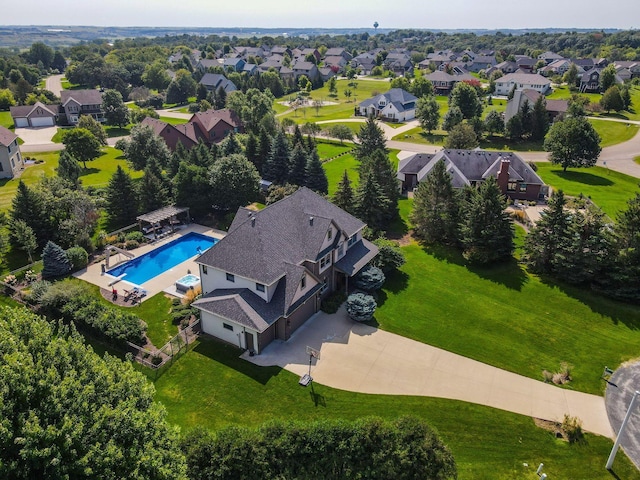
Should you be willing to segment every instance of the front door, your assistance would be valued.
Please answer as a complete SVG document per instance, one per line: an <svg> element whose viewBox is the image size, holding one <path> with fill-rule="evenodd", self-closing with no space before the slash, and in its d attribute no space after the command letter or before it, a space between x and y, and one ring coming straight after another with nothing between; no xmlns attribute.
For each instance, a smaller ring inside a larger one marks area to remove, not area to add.
<svg viewBox="0 0 640 480"><path fill-rule="evenodd" d="M245 339L245 345L247 350L251 351L255 351L254 346L254 338L252 333L244 331Z"/></svg>

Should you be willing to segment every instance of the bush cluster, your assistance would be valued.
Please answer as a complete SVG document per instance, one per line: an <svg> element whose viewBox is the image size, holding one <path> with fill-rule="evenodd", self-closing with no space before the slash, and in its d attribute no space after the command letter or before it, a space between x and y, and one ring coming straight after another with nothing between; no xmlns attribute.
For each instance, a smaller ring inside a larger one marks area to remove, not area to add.
<svg viewBox="0 0 640 480"><path fill-rule="evenodd" d="M377 307L377 304L373 296L362 292L352 293L347 299L346 308L347 313L351 319L360 322L365 322L372 319Z"/></svg>
<svg viewBox="0 0 640 480"><path fill-rule="evenodd" d="M326 298L321 302L321 310L326 313L331 314L336 313L340 307L345 301L347 297L343 292L339 291L335 291Z"/></svg>

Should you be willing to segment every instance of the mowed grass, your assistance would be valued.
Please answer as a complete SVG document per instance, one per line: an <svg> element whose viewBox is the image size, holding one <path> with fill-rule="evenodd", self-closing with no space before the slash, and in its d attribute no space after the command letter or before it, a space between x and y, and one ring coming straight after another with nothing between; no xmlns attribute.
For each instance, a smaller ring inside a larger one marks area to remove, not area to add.
<svg viewBox="0 0 640 480"><path fill-rule="evenodd" d="M20 180L32 187L44 176L54 176L58 164L59 152L47 152L28 154L33 158L45 161L43 163L27 166L20 179L0 180L0 210L8 210L10 206ZM101 156L97 159L87 163L87 169L83 171L80 179L84 187L92 186L97 187L105 187L119 165L134 178L142 177L142 172L131 171L120 150L110 147L105 147Z"/></svg>
<svg viewBox="0 0 640 480"><path fill-rule="evenodd" d="M603 120L591 119L590 122L602 139L600 143L602 148L618 144L630 140L638 133L639 125L633 124L628 124L620 122L616 122Z"/></svg>
<svg viewBox="0 0 640 480"><path fill-rule="evenodd" d="M13 120L9 111L0 111L0 126L2 126L8 129L14 130L14 124Z"/></svg>
<svg viewBox="0 0 640 480"><path fill-rule="evenodd" d="M233 347L211 340L201 339L165 373L156 382L156 399L167 408L169 421L180 426L184 433L199 425L213 430L232 425L255 427L271 419L306 421L338 418L350 420L373 415L389 419L404 415L418 416L435 428L454 455L461 480L534 478L538 463L545 463L545 472L553 479L586 478L603 480L612 478L604 467L612 442L604 437L586 435L584 443L571 445L556 439L552 434L535 426L531 418L464 402L413 396L368 395L343 391L316 384L309 389L298 386L298 377L277 367L259 367L238 358L240 351ZM637 480L640 476L621 451L616 460L615 469L620 478Z"/></svg>
<svg viewBox="0 0 640 480"><path fill-rule="evenodd" d="M617 118L636 121L640 119L640 87L632 86L630 88L631 99L632 105L628 111L594 114L594 116ZM547 96L550 99L570 99L572 94L577 92L571 92L567 86L563 86L555 88L553 93ZM602 95L598 93L591 93L587 94L580 94L586 96L592 103L598 103L602 97Z"/></svg>
<svg viewBox="0 0 640 480"><path fill-rule="evenodd" d="M183 124L188 122L188 119L184 119L171 117L160 116L159 119L160 120L166 123L168 123L174 125Z"/></svg>
<svg viewBox="0 0 640 480"><path fill-rule="evenodd" d="M386 82L358 79L356 88L348 85L352 80L341 79L336 81L337 97L329 97L328 82L321 88L312 91L309 97L309 104L296 110L279 116L280 121L284 118L291 118L297 123L315 122L353 117L355 107L364 100L380 93L384 93L390 89L390 84ZM294 98L291 94L275 99L274 105L277 115L287 111L289 107L281 104ZM312 104L314 100L337 103L333 105L326 105L321 107L316 111ZM343 93L349 88L353 94L348 99Z"/></svg>
<svg viewBox="0 0 640 480"><path fill-rule="evenodd" d="M628 200L640 192L639 179L602 167L597 166L589 168L569 168L565 173L560 166L545 162L537 163L538 168L537 172L544 181L556 189L562 189L567 195L576 196L582 194L591 198L593 202L597 205L611 218L615 220L618 213L626 209Z"/></svg>
<svg viewBox="0 0 640 480"><path fill-rule="evenodd" d="M615 302L598 296L588 290L556 284L529 274L515 261L489 268L468 267L459 252L440 248L426 249L415 243L402 248L408 261L399 272L388 277L380 297L375 317L381 328L507 370L542 381L542 370L557 371L562 361L573 365L573 379L568 388L601 395L604 385L600 377L604 365L615 366L639 355L637 346L640 341L640 307Z"/></svg>
<svg viewBox="0 0 640 480"><path fill-rule="evenodd" d="M358 171L359 163L353 155L348 154L327 162L323 164L327 177L329 185L329 194L330 196L334 194L337 188L338 183L342 180L345 169L351 182L352 189L356 189L359 182L359 176ZM391 149L389 152L389 157L396 169L399 161L397 155L400 150Z"/></svg>
<svg viewBox="0 0 640 480"><path fill-rule="evenodd" d="M353 149L353 145L348 144L342 145L338 143L330 143L320 141L316 143L319 156L321 160L334 157L341 154L349 151Z"/></svg>

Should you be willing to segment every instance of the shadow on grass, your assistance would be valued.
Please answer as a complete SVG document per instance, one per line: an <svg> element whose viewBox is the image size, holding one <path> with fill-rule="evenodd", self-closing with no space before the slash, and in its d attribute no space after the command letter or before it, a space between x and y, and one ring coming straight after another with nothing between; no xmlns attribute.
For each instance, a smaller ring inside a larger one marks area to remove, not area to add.
<svg viewBox="0 0 640 480"><path fill-rule="evenodd" d="M402 218L398 218L390 224L389 228L386 232L389 239L397 240L403 237L407 234L409 230L408 226Z"/></svg>
<svg viewBox="0 0 640 480"><path fill-rule="evenodd" d="M267 384L271 378L276 376L280 373L282 369L274 366L264 367L258 366L240 358L242 350L236 347L225 344L210 337L200 336L199 343L193 348L193 352L204 356L236 371L263 385Z"/></svg>
<svg viewBox="0 0 640 480"><path fill-rule="evenodd" d="M111 138L116 137L127 136L131 133L129 128L110 127L106 129L107 138Z"/></svg>
<svg viewBox="0 0 640 480"><path fill-rule="evenodd" d="M606 112L608 113L602 113L598 116L600 117L607 118L612 118L624 120L629 120L629 118L627 115L620 113L612 113ZM634 113L634 112L630 110L629 113Z"/></svg>
<svg viewBox="0 0 640 480"><path fill-rule="evenodd" d="M572 170L564 171L561 169L555 169L550 172L565 180L579 183L592 186L610 186L614 185L614 182L601 176L586 172Z"/></svg>
<svg viewBox="0 0 640 480"><path fill-rule="evenodd" d="M437 134L424 132L420 132L419 135L421 138L430 144L438 145L442 145L444 143L445 135L443 134Z"/></svg>
<svg viewBox="0 0 640 480"><path fill-rule="evenodd" d="M82 171L81 177L84 176L92 174L96 174L100 172L102 170L95 168L83 168Z"/></svg>
<svg viewBox="0 0 640 480"><path fill-rule="evenodd" d="M539 276L541 282L548 286L559 290L566 295L580 302L589 308L593 312L605 317L609 317L615 325L621 323L631 330L640 330L640 317L637 313L637 306L630 303L626 303L609 298L583 285L579 286L566 284L546 275Z"/></svg>
<svg viewBox="0 0 640 480"><path fill-rule="evenodd" d="M526 271L520 266L515 258L493 264L488 266L469 264L460 251L452 247L448 247L437 245L421 245L424 251L438 260L464 267L469 271L481 278L504 286L510 289L520 291L528 279Z"/></svg>

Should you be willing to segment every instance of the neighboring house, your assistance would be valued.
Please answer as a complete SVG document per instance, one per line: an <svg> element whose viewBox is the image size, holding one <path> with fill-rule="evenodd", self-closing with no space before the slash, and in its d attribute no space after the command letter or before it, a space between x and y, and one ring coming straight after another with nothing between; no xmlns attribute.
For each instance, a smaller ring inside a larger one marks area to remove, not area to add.
<svg viewBox="0 0 640 480"><path fill-rule="evenodd" d="M206 90L210 92L216 92L222 87L227 94L237 90L236 86L233 82L229 80L222 74L206 73L202 78L199 83L205 86Z"/></svg>
<svg viewBox="0 0 640 480"><path fill-rule="evenodd" d="M328 67L337 67L338 71L342 71L349 63L344 57L340 56L327 56L324 60L324 65Z"/></svg>
<svg viewBox="0 0 640 480"><path fill-rule="evenodd" d="M375 58L361 57L355 57L351 62L351 67L358 70L364 75L371 75L372 71L377 65Z"/></svg>
<svg viewBox="0 0 640 480"><path fill-rule="evenodd" d="M61 95L60 116L61 122L71 125L77 125L80 115L87 115L92 117L99 122L104 122L104 112L102 108L102 94L97 90L93 89L91 90L65 90L61 91Z"/></svg>
<svg viewBox="0 0 640 480"><path fill-rule="evenodd" d="M259 72L258 67L256 64L246 63L241 71L244 72L251 76L255 75Z"/></svg>
<svg viewBox="0 0 640 480"><path fill-rule="evenodd" d="M594 68L597 61L591 58L585 58L583 59L572 59L571 62L576 65L577 68L579 73L583 73L588 71Z"/></svg>
<svg viewBox="0 0 640 480"><path fill-rule="evenodd" d="M234 112L229 109L215 110L211 109L204 112L198 112L193 115L187 124L193 124L199 128L205 138L204 142L210 144L219 142L231 132L238 133L244 133L243 125L239 118ZM189 132L185 132L187 135Z"/></svg>
<svg viewBox="0 0 640 480"><path fill-rule="evenodd" d="M496 68L502 71L505 75L507 74L514 73L518 68L518 64L517 66L516 62L510 61L504 61L494 66Z"/></svg>
<svg viewBox="0 0 640 480"><path fill-rule="evenodd" d="M10 113L16 128L37 127L46 127L55 125L58 117L59 105L46 105L38 101L34 105L30 105L10 107Z"/></svg>
<svg viewBox="0 0 640 480"><path fill-rule="evenodd" d="M360 103L358 107L358 114L364 116L372 116L391 121L408 121L415 118L415 112L417 97L402 89L398 88L394 88L383 94L368 99Z"/></svg>
<svg viewBox="0 0 640 480"><path fill-rule="evenodd" d="M323 82L325 82L336 75L336 71L335 73L332 68L328 67L322 67L318 69L319 71L320 76Z"/></svg>
<svg viewBox="0 0 640 480"><path fill-rule="evenodd" d="M548 188L534 170L520 157L516 153L478 150L442 150L433 155L419 154L405 158L399 162L398 173L398 178L402 183L404 189L412 189L428 175L438 161L443 160L447 171L452 177L452 183L455 188L476 187L492 176L496 178L502 192L512 200L540 200L548 193Z"/></svg>
<svg viewBox="0 0 640 480"><path fill-rule="evenodd" d="M350 61L353 58L352 55L343 48L339 47L335 47L337 48L330 48L326 50L325 55L325 59L328 57L339 56L343 57L346 61Z"/></svg>
<svg viewBox="0 0 640 480"><path fill-rule="evenodd" d="M315 64L319 63L321 59L321 55L317 49L313 48L304 48L304 49L296 51L294 51L294 58L302 60L305 60L307 56L311 54L315 57L316 61Z"/></svg>
<svg viewBox="0 0 640 480"><path fill-rule="evenodd" d="M320 74L318 68L314 63L305 61L301 61L299 60L294 63L291 68L292 68L295 78L297 78L303 75L307 76L307 78L313 82L319 78Z"/></svg>
<svg viewBox="0 0 640 480"><path fill-rule="evenodd" d="M389 70L393 72L397 75L402 75L411 74L413 71L413 65L410 56L404 53L389 53L383 62L384 67Z"/></svg>
<svg viewBox="0 0 640 480"><path fill-rule="evenodd" d="M243 69L246 63L242 58L225 58L223 62L223 66L225 71L230 70L237 72L241 72Z"/></svg>
<svg viewBox="0 0 640 480"><path fill-rule="evenodd" d="M285 46L275 46L271 48L271 55L279 55L281 56L288 55L291 59L292 55L292 50Z"/></svg>
<svg viewBox="0 0 640 480"><path fill-rule="evenodd" d="M640 61L615 61L614 64L617 71L619 68L623 69L627 69L631 74L633 78L640 77Z"/></svg>
<svg viewBox="0 0 640 480"><path fill-rule="evenodd" d="M531 109L541 95L539 92L532 90L526 89L524 90L516 90L512 99L508 100L504 118L506 124L509 120L519 112L526 101L528 102ZM568 109L568 100L557 100L545 99L545 106L546 110L549 115L550 120L554 119L559 115L565 114Z"/></svg>
<svg viewBox="0 0 640 480"><path fill-rule="evenodd" d="M438 70L425 76L426 79L430 80L437 94L442 95L448 95L454 87L456 83L467 80L468 81L475 80L475 78L468 73L456 74L455 75L447 73L443 71Z"/></svg>
<svg viewBox="0 0 640 480"><path fill-rule="evenodd" d="M476 73L480 71L494 66L497 64L495 56L476 55L471 62L467 62L466 70Z"/></svg>
<svg viewBox="0 0 640 480"><path fill-rule="evenodd" d="M520 89L530 89L535 90L542 94L546 94L550 90L551 86L550 80L538 74L511 73L513 74L508 74L495 80L496 87L495 92L496 95L508 95L513 88Z"/></svg>
<svg viewBox="0 0 640 480"><path fill-rule="evenodd" d="M362 237L364 223L303 186L291 195L259 211L242 208L238 210L226 236L195 260L199 265L203 296L191 305L200 310L202 331L229 343L258 354L271 342L276 339L285 341L319 309L322 298L337 290L348 291L349 281L378 254L377 247Z"/></svg>
<svg viewBox="0 0 640 480"><path fill-rule="evenodd" d="M548 51L538 55L537 59L543 61L548 65L554 61L564 59L562 58L565 58L560 55L555 53L555 52Z"/></svg>
<svg viewBox="0 0 640 480"><path fill-rule="evenodd" d="M0 178L12 178L18 174L20 170L24 168L24 163L20 151L18 140L18 136L10 130L0 125Z"/></svg>
<svg viewBox="0 0 640 480"><path fill-rule="evenodd" d="M569 69L572 63L570 60L564 59L560 59L552 62L539 70L538 73L539 73L545 76L556 75L564 75Z"/></svg>
<svg viewBox="0 0 640 480"><path fill-rule="evenodd" d="M140 124L151 127L155 134L163 138L169 149L174 152L179 142L188 149L194 146L198 143L198 136L194 128L191 135L187 134L187 132L191 133L191 129L187 130L185 126L187 124L179 125L173 125L147 116ZM203 141L207 139L202 136ZM178 128L180 125L181 129Z"/></svg>
<svg viewBox="0 0 640 480"><path fill-rule="evenodd" d="M594 68L580 75L580 84L579 89L581 93L596 93L600 91L600 74L601 70L597 68Z"/></svg>
<svg viewBox="0 0 640 480"><path fill-rule="evenodd" d="M516 64L518 69L526 73L532 73L535 69L535 67L538 61L529 57L525 56L516 57Z"/></svg>
<svg viewBox="0 0 640 480"><path fill-rule="evenodd" d="M200 59L197 63L195 68L202 72L207 72L211 68L215 67L219 67L223 65L223 59Z"/></svg>

